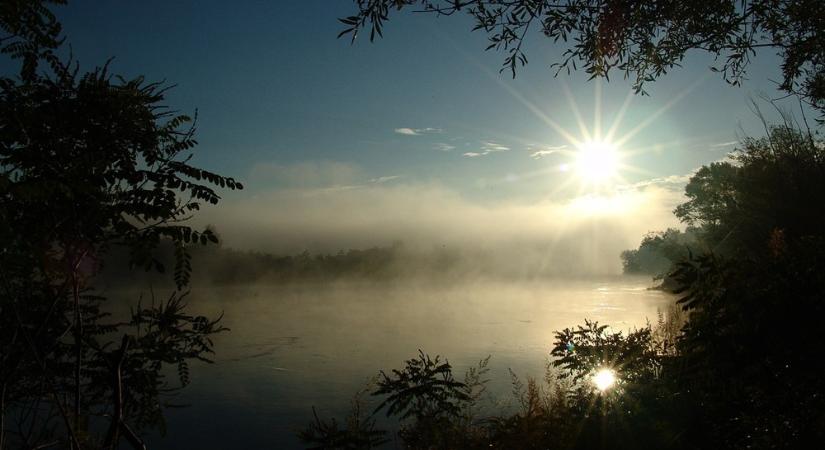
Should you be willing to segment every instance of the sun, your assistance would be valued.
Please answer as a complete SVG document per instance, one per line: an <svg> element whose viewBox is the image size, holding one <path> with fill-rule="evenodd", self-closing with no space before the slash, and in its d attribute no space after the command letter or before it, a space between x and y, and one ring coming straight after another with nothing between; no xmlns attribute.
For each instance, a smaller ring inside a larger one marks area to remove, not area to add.
<svg viewBox="0 0 825 450"><path fill-rule="evenodd" d="M607 368L602 368L595 373L592 378L592 381L599 392L604 392L613 387L616 383L616 374L614 370Z"/></svg>
<svg viewBox="0 0 825 450"><path fill-rule="evenodd" d="M579 144L575 156L575 168L578 176L584 184L591 185L601 185L606 184L614 180L617 176L620 163L619 158L619 153L615 145L607 141L593 140Z"/></svg>

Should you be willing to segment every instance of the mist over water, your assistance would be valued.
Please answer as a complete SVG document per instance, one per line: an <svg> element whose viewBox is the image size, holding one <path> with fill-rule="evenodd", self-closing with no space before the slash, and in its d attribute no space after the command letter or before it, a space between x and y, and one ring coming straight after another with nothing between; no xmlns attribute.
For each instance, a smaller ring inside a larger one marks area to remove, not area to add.
<svg viewBox="0 0 825 450"><path fill-rule="evenodd" d="M448 358L458 377L484 357L491 355L490 389L493 399L504 398L510 389L508 367L521 376L542 377L555 331L582 323L587 317L622 331L656 321L657 310L666 309L673 299L659 291L647 290L652 281L644 277L604 277L578 280L508 281L471 280L427 283L421 281L305 283L202 288L193 290L190 301L195 313L213 315L225 312L224 324L232 330L216 337L216 365L197 364L192 369L193 382L177 401L193 403L191 407L169 411L168 424L175 434L153 440L152 448L288 448L300 446L294 432L311 420L313 404L322 416L342 416L348 411L351 397L381 370L397 368L419 351Z"/></svg>
<svg viewBox="0 0 825 450"><path fill-rule="evenodd" d="M576 198L555 199L550 197L488 200L470 198L447 186L428 183L360 184L316 186L292 185L263 191L251 197L231 198L219 208L207 208L198 219L202 225L213 224L228 247L276 254L335 253L342 249L361 249L401 242L413 257L446 248L465 255L463 263L469 273L480 265L495 272L521 276L537 273L560 276L615 275L621 273L619 255L623 250L637 247L645 233L679 225L671 211L683 198L684 179L664 179L643 185L629 185L609 195L578 193ZM341 169L309 172L303 165L280 167L273 177L283 179L288 173L303 180L343 177Z"/></svg>

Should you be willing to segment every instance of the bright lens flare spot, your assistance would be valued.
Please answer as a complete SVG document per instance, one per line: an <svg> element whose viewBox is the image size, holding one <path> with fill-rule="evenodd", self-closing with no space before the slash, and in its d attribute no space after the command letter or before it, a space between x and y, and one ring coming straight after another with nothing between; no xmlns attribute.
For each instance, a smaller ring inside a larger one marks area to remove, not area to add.
<svg viewBox="0 0 825 450"><path fill-rule="evenodd" d="M601 141L589 141L580 145L576 154L576 160L575 164L579 177L585 182L591 184L600 184L611 180L616 176L619 164L619 156L615 146L609 142Z"/></svg>
<svg viewBox="0 0 825 450"><path fill-rule="evenodd" d="M604 392L614 386L616 382L616 374L614 370L606 368L604 368L597 371L592 378L592 382L599 391Z"/></svg>

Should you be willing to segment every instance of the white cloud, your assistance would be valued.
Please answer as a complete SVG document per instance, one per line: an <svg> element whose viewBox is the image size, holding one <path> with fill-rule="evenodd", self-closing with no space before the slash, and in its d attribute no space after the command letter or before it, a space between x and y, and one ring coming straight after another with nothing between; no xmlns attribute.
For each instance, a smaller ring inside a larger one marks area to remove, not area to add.
<svg viewBox="0 0 825 450"><path fill-rule="evenodd" d="M384 183L401 178L401 175L391 175L389 176L383 176L375 178L369 180L371 184L372 183Z"/></svg>
<svg viewBox="0 0 825 450"><path fill-rule="evenodd" d="M474 157L485 156L492 153L510 151L510 148L500 144L493 142L482 142L481 148L479 151L469 152L464 153L463 156L468 157Z"/></svg>
<svg viewBox="0 0 825 450"><path fill-rule="evenodd" d="M428 128L413 128L404 127L400 128L393 129L395 133L404 135L413 136L432 133L440 133L444 130L437 128L426 127Z"/></svg>
<svg viewBox="0 0 825 450"><path fill-rule="evenodd" d="M447 152L448 152L456 148L455 146L445 143L436 143L433 148L440 151Z"/></svg>
<svg viewBox="0 0 825 450"><path fill-rule="evenodd" d="M709 146L712 148L720 148L732 146L736 145L740 142L738 141L730 141L726 142L716 143Z"/></svg>
<svg viewBox="0 0 825 450"><path fill-rule="evenodd" d="M482 149L487 153L507 151L511 150L510 148L494 142L483 142Z"/></svg>
<svg viewBox="0 0 825 450"><path fill-rule="evenodd" d="M630 185L621 187L621 189L644 189L650 187L654 187L670 191L674 191L683 192L685 187L697 169L689 174L681 175L674 175L663 177L659 177L641 181Z"/></svg>
<svg viewBox="0 0 825 450"><path fill-rule="evenodd" d="M561 145L559 146L550 146L546 147L536 150L529 148L528 150L533 151L530 155L531 158L537 159L557 153L567 148L567 145Z"/></svg>

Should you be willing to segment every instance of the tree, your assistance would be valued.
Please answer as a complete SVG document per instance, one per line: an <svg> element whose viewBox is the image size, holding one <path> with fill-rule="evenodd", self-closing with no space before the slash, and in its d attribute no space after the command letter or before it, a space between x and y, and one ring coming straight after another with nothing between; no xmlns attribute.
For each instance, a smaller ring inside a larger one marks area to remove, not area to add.
<svg viewBox="0 0 825 450"><path fill-rule="evenodd" d="M738 208L737 199L737 187L738 168L729 162L714 162L707 166L701 167L690 179L684 191L688 201L678 206L674 211L677 218L690 225L701 228L707 232L716 230L724 225L728 216L736 213Z"/></svg>
<svg viewBox="0 0 825 450"><path fill-rule="evenodd" d="M789 244L780 255L726 258L713 255L703 255L679 264L674 276L681 285L679 302L690 315L676 344L677 354L671 372L674 377L674 392L680 393L684 409L695 411L693 427L684 433L693 439L705 436L705 448L794 448L817 447L825 436L825 403L822 396L825 389L821 374L825 367L820 359L811 357L811 349L825 345L821 331L824 308L820 297L825 284L822 259L825 243L823 237L808 237Z"/></svg>
<svg viewBox="0 0 825 450"><path fill-rule="evenodd" d="M123 438L134 448L141 448L139 429L162 425L163 396L189 383L188 360L207 361L212 349L211 335L224 330L216 319L187 314L185 298L190 269L187 246L217 241L211 230L196 231L185 223L204 203L216 204L220 198L214 188L242 189L236 180L194 167L189 162L196 142L194 120L163 107L166 87L137 78L129 80L111 74L107 66L80 75L78 64L62 63L55 55L61 29L42 2L5 2L0 10L3 51L22 62L18 78L0 77L0 318L0 447L40 448L59 444L73 448L117 448ZM114 316L106 298L94 290L94 281L112 247L129 248L131 265L151 270L167 270L153 252L163 240L171 242L176 250L174 278L178 290L162 300L139 301L127 316ZM167 380L165 366L177 368L178 380ZM9 410L18 419L12 424L4 420Z"/></svg>
<svg viewBox="0 0 825 450"><path fill-rule="evenodd" d="M745 255L764 254L783 251L778 246L808 236L822 236L825 223L825 212L819 205L825 186L825 151L821 142L808 132L802 132L786 124L769 128L768 136L761 138L746 138L731 157L731 162L715 163L703 167L692 176L685 190L688 201L678 206L674 212L681 221L696 228L700 237L711 250L728 255L736 254Z"/></svg>
<svg viewBox="0 0 825 450"><path fill-rule="evenodd" d="M641 273L659 276L666 274L672 265L688 257L691 249L695 244L695 238L693 229L689 228L685 233L672 227L664 231L651 232L644 236L638 249L622 251L621 256L624 274Z"/></svg>
<svg viewBox="0 0 825 450"><path fill-rule="evenodd" d="M819 0L675 0L653 1L613 0L353 0L358 10L354 15L340 19L345 28L338 37L349 34L354 41L360 30L369 29L371 40L383 34L384 23L389 19L391 9L400 10L417 5L420 11L440 16L466 12L476 21L473 30L484 30L490 42L487 48L506 52L503 68L515 76L517 67L528 63L524 43L531 29L537 29L549 39L566 44L562 59L553 63L556 73L582 68L593 77L606 77L616 70L632 80L636 91L644 93L644 86L680 64L690 50L706 51L722 62L715 69L730 83L739 85L758 49L765 48L775 50L782 59L783 78L778 87L783 91L800 95L807 102L825 113L825 4Z"/></svg>
<svg viewBox="0 0 825 450"><path fill-rule="evenodd" d="M809 132L803 132L787 124L770 127L764 138L746 138L727 162L703 167L691 179L686 188L688 200L674 211L681 220L697 227L697 234L710 251L678 263L671 275L678 286L679 302L689 315L676 346L679 361L677 387L680 391L693 393L684 397L694 410L704 412L689 434L699 435L700 428L718 445L739 448L794 448L819 442L825 435L822 398L821 361L811 359L809 349L824 345L820 331L823 311L821 293L824 288L822 255L825 249L825 212L821 202L825 187L825 146Z"/></svg>

